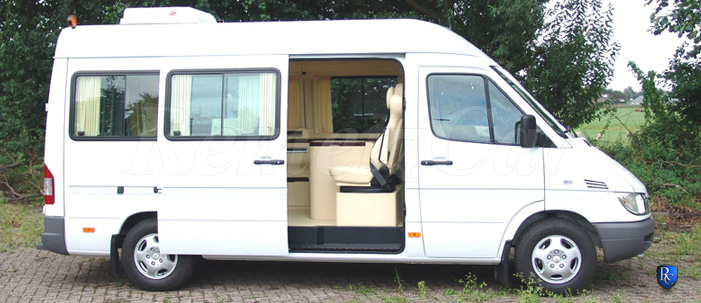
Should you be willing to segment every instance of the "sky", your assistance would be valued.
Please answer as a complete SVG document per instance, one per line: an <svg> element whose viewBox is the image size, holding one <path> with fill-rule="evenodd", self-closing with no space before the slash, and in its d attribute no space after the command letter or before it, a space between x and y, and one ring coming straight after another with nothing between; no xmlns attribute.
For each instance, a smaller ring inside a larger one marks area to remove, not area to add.
<svg viewBox="0 0 701 303"><path fill-rule="evenodd" d="M664 71L668 65L669 60L674 54L676 48L682 44L684 38L678 38L676 34L666 33L656 36L649 31L651 24L649 18L653 11L653 6L644 6L645 0L610 0L614 7L613 25L614 31L614 40L619 42L621 49L616 59L614 68L615 72L608 88L621 91L629 86L636 91L641 91L641 86L627 65L629 61L633 61L644 71L654 70L658 72Z"/></svg>

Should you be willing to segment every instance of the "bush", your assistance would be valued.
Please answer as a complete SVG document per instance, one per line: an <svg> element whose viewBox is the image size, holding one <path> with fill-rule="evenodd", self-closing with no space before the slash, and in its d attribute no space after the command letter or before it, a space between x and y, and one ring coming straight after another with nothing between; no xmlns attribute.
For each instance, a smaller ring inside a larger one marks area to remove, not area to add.
<svg viewBox="0 0 701 303"><path fill-rule="evenodd" d="M631 64L643 86L644 95L645 123L638 132L631 135L630 144L619 143L603 144L599 147L633 172L646 186L651 194L657 201L653 205L656 210L670 210L670 208L686 207L697 208L701 207L701 127L678 109L677 104L663 91L656 87L657 76L656 72L650 72L646 75L633 64Z"/></svg>
<svg viewBox="0 0 701 303"><path fill-rule="evenodd" d="M0 199L7 201L22 200L41 197L42 193L43 179L43 159L35 155L30 156L23 154L17 154L13 155L7 152L4 148L0 148Z"/></svg>
<svg viewBox="0 0 701 303"><path fill-rule="evenodd" d="M598 146L604 151L629 169L643 182L654 199L659 201L654 205L657 211L668 210L673 207L686 207L699 208L701 200L701 154L698 147L694 148L690 146L699 146L700 139L698 135L690 138L688 144L680 145L673 148L663 142L655 133L659 131L660 125L651 125L632 135L630 145L620 142L604 144Z"/></svg>

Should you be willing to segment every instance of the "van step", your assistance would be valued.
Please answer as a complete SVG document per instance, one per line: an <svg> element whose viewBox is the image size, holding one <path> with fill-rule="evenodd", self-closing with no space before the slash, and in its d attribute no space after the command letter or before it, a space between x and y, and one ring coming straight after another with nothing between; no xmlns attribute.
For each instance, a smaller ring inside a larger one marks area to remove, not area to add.
<svg viewBox="0 0 701 303"><path fill-rule="evenodd" d="M400 243L326 243L322 244L310 243L290 243L289 248L291 252L298 251L351 251L355 252L366 251L398 251L402 248Z"/></svg>

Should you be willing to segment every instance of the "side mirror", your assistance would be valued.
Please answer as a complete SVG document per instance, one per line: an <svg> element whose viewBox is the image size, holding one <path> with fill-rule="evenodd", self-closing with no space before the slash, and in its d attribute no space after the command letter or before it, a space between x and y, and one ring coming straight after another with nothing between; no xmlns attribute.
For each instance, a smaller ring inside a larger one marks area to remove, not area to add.
<svg viewBox="0 0 701 303"><path fill-rule="evenodd" d="M533 115L524 115L518 123L518 130L519 142L522 148L532 148L536 146L537 136L537 131L536 120Z"/></svg>

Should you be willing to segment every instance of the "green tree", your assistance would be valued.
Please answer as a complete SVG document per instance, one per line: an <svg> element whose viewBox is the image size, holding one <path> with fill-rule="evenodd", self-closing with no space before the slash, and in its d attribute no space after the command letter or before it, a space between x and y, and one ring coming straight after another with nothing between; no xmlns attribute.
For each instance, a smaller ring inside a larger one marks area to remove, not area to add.
<svg viewBox="0 0 701 303"><path fill-rule="evenodd" d="M628 97L623 92L615 90L609 92L609 100L613 101L624 100L628 100Z"/></svg>
<svg viewBox="0 0 701 303"><path fill-rule="evenodd" d="M613 9L611 5L604 9L600 0L567 0L555 5L550 12L551 21L546 24L542 32L542 40L535 45L535 59L525 71L524 85L533 93L536 98L565 124L574 128L599 116L604 104L596 102L604 91L613 73L613 63L619 48L618 43L611 40L612 34L612 17Z"/></svg>
<svg viewBox="0 0 701 303"><path fill-rule="evenodd" d="M625 95L625 99L628 101L632 100L636 98L641 95L643 94L639 92L636 92L633 88L629 86L623 90L623 94Z"/></svg>
<svg viewBox="0 0 701 303"><path fill-rule="evenodd" d="M656 5L655 10L651 16L654 34L660 34L666 31L677 34L680 38L685 36L687 41L679 48L670 62L668 69L664 72L663 77L672 88L670 97L678 101L673 104L673 109L681 114L685 122L697 125L701 122L701 58L698 57L701 53L701 5L698 1L680 0L648 0L647 5Z"/></svg>
<svg viewBox="0 0 701 303"><path fill-rule="evenodd" d="M47 96L51 67L51 58L56 37L50 24L47 20L52 18L52 7L49 1L37 3L26 1L3 1L0 5L0 141L8 151L18 151L36 154L41 151L44 123L44 102Z"/></svg>

